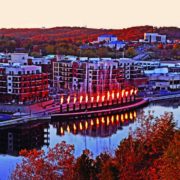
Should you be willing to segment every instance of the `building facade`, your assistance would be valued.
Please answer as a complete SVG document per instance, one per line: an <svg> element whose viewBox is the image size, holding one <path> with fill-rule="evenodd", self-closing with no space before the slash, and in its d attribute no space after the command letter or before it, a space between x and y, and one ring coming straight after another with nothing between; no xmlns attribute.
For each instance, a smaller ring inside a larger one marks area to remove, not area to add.
<svg viewBox="0 0 180 180"><path fill-rule="evenodd" d="M0 93L1 97L0 101L4 103L15 103L22 104L29 103L29 104L42 101L48 99L48 74L46 73L42 73L41 67L36 66L32 65L22 66L24 65L18 65L17 63L13 65L7 64L1 64L0 69Z"/></svg>
<svg viewBox="0 0 180 180"><path fill-rule="evenodd" d="M106 41L105 42L117 41L118 39L115 35L103 34L105 35L100 35L98 38L98 42Z"/></svg>
<svg viewBox="0 0 180 180"><path fill-rule="evenodd" d="M145 33L144 36L144 41L150 43L166 43L166 35L161 35L157 33Z"/></svg>
<svg viewBox="0 0 180 180"><path fill-rule="evenodd" d="M101 92L113 89L120 88L123 84L124 80L123 69L118 66L118 62L117 61L107 60L101 60L90 59L86 60L63 60L56 62L54 62L53 69L53 86L57 88L58 89L65 89L80 92L87 92L91 93L99 91Z"/></svg>

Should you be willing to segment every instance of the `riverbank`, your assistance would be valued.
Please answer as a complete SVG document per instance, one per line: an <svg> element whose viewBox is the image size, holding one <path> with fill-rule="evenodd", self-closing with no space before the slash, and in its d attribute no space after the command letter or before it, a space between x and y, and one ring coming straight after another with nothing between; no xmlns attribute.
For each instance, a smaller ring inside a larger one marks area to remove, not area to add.
<svg viewBox="0 0 180 180"><path fill-rule="evenodd" d="M174 94L170 95L158 96L152 97L148 97L149 101L152 102L164 100L169 99L180 98L180 94Z"/></svg>

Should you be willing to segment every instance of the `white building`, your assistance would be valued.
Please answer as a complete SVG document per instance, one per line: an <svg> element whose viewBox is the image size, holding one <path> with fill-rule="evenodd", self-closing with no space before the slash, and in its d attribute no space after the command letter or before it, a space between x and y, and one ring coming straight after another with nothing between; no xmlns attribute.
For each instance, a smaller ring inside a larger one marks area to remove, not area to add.
<svg viewBox="0 0 180 180"><path fill-rule="evenodd" d="M114 35L105 34L98 37L98 42L100 42L104 41L107 42L116 41L119 39Z"/></svg>
<svg viewBox="0 0 180 180"><path fill-rule="evenodd" d="M166 35L161 35L157 33L145 33L144 36L144 41L150 43L166 43Z"/></svg>
<svg viewBox="0 0 180 180"><path fill-rule="evenodd" d="M116 48L118 50L124 48L126 44L124 41L112 41L107 43L104 45L104 46L112 48Z"/></svg>

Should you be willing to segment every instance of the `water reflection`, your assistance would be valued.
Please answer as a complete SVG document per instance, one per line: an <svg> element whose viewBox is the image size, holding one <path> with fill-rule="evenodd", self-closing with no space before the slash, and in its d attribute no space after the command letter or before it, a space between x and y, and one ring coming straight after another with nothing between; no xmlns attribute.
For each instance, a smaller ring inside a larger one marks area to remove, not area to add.
<svg viewBox="0 0 180 180"><path fill-rule="evenodd" d="M16 127L11 127L0 129L0 154L7 154L15 156L18 156L21 149L26 149L28 150L36 148L37 149L41 149L44 145L48 146L49 144L49 125L46 121L46 123L37 123L35 124L29 123L25 125L21 125Z"/></svg>
<svg viewBox="0 0 180 180"><path fill-rule="evenodd" d="M112 115L104 116L93 118L84 119L74 120L68 120L60 121L54 120L51 122L53 126L57 130L56 134L60 136L64 136L66 132L74 135L81 134L79 135L84 135L92 137L108 137L117 132L117 130L123 129L122 128L122 126L126 126L135 121L137 116L137 112L134 110L135 111L121 113L121 114Z"/></svg>

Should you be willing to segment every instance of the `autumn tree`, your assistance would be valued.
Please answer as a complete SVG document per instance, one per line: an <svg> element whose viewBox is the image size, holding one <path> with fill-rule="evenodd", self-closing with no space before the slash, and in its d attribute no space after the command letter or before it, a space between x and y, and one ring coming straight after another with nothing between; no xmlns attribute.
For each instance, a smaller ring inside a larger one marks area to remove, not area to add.
<svg viewBox="0 0 180 180"><path fill-rule="evenodd" d="M69 145L64 142L62 142L58 144L53 148L49 148L49 150L47 154L42 150L38 150L40 151L34 149L30 151L24 150L21 151L19 155L24 156L22 163L17 165L15 170L12 174L11 179L16 180L20 180L18 179L25 180L50 179L52 180L59 179L72 179L73 174L74 167L73 169L74 163L74 158L73 154L74 150L74 146L73 145Z"/></svg>

